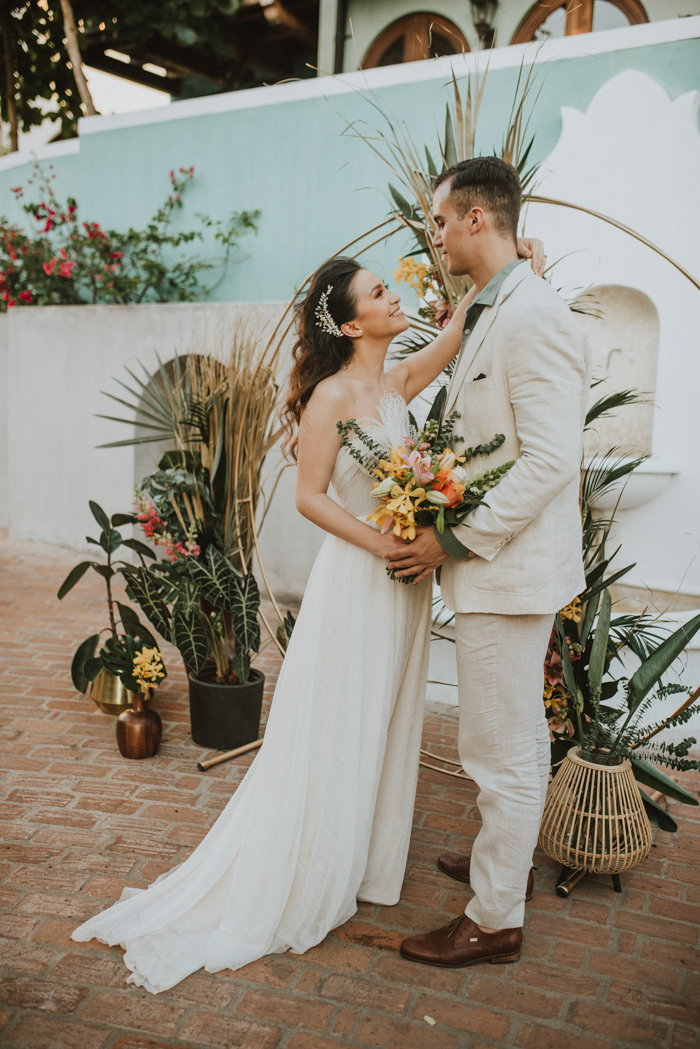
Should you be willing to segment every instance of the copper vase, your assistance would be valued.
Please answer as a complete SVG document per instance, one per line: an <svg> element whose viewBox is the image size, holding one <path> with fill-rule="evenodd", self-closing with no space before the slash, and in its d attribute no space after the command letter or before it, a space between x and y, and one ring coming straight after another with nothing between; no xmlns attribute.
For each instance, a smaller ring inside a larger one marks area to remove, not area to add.
<svg viewBox="0 0 700 1049"><path fill-rule="evenodd" d="M116 726L117 741L120 753L125 757L131 759L140 759L154 756L158 751L162 734L162 726L161 719L156 711L144 709L144 696L140 693L134 695L133 709L128 709L119 715Z"/></svg>

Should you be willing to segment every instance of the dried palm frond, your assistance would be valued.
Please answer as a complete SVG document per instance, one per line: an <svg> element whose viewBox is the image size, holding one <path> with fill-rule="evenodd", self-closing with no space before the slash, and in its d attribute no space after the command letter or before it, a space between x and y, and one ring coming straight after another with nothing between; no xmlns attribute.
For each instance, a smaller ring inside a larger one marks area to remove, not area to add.
<svg viewBox="0 0 700 1049"><path fill-rule="evenodd" d="M434 184L439 172L457 163L479 155L476 145L477 124L487 79L488 67L482 72L478 69L466 76L466 91L453 71L451 81L451 100L446 103L444 134L438 137L438 164L427 146L419 150L405 121L395 116L384 101L379 99L371 92L363 92L363 97L380 117L379 126L371 126L365 121L347 122L346 133L363 141L390 170L393 179L388 186L394 218L416 238L405 254L427 255L447 296L455 304L472 283L468 277L452 275L447 272L440 252L433 247L435 228L432 216L432 201ZM527 165L535 136L527 140L530 117L530 97L535 84L533 63L526 71L523 63L519 73L501 153L503 159L517 167L524 189L532 184L538 165ZM422 151L425 155L425 165L422 160Z"/></svg>

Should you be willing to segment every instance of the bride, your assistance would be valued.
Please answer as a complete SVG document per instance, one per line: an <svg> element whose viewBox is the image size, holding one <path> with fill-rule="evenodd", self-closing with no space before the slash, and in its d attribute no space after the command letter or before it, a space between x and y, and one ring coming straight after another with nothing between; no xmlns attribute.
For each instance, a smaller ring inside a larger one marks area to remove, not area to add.
<svg viewBox="0 0 700 1049"><path fill-rule="evenodd" d="M389 580L385 566L400 541L368 524L365 517L374 510L371 475L341 446L336 424L354 417L388 453L409 433L408 403L438 377L459 350L465 314L477 288L464 297L446 328L428 346L385 371L389 343L409 327L398 297L380 278L351 259L335 257L320 266L297 310L297 339L284 417L289 431L288 446L298 463L296 503L299 512L328 533L311 573L295 629L280 673L262 747L245 777L214 826L192 855L144 890L126 888L118 902L78 927L72 939L124 945L129 981L155 993L167 990L201 967L210 972L239 968L271 952L305 952L355 913L358 899L391 906L399 901L408 851L417 777L430 637L431 584L428 578L408 586ZM544 265L539 241L517 242L539 273ZM339 502L327 495L331 484Z"/></svg>

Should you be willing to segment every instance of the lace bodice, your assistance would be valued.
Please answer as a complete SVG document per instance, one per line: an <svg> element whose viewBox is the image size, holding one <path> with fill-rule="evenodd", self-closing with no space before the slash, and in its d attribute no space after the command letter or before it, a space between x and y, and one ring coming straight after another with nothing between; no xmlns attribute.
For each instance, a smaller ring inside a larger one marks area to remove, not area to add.
<svg viewBox="0 0 700 1049"><path fill-rule="evenodd" d="M374 479L371 473L351 456L347 448L340 447L331 479L331 485L341 505L355 517L364 517L378 507L376 501L371 496ZM388 458L392 448L403 445L410 432L410 423L408 409L405 401L395 390L382 397L377 407L378 418L358 419L359 426L380 443ZM368 451L358 439L354 443L364 454Z"/></svg>

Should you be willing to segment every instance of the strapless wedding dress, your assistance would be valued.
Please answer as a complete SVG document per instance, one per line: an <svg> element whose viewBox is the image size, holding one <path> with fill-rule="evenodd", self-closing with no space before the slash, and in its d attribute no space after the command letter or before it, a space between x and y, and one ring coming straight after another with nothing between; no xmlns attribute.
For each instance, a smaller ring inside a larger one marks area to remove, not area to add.
<svg viewBox="0 0 700 1049"><path fill-rule="evenodd" d="M388 577L383 559L333 536L327 537L315 562L277 684L263 744L247 774L205 839L188 859L159 878L147 890L125 889L120 900L79 927L71 938L124 945L129 981L157 994L173 986L201 967L210 972L239 968L273 951L303 953L356 913L358 899L391 906L399 900L408 852L418 768L430 634L431 582L402 586ZM341 447L331 482L342 507L361 520L374 509L371 475ZM394 393L377 406L381 420L362 423L388 451L408 433L407 405Z"/></svg>

